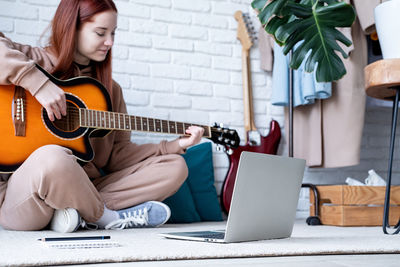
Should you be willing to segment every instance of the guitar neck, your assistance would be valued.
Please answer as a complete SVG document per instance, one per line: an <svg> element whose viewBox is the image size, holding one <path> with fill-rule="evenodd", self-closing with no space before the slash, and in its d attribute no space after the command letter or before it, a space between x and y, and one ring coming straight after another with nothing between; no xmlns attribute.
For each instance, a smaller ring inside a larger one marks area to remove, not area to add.
<svg viewBox="0 0 400 267"><path fill-rule="evenodd" d="M251 131L256 131L256 127L255 127L253 111L252 94L251 72L249 50L247 49L242 49L242 70L243 88L243 92L244 114L244 128L246 132Z"/></svg>
<svg viewBox="0 0 400 267"><path fill-rule="evenodd" d="M211 130L209 126L187 123L157 119L137 116L121 113L102 111L79 108L79 118L80 126L83 127L112 130L138 131L159 133L181 135L186 135L185 131L188 127L193 125L201 127L204 129L203 137L207 138L211 138Z"/></svg>

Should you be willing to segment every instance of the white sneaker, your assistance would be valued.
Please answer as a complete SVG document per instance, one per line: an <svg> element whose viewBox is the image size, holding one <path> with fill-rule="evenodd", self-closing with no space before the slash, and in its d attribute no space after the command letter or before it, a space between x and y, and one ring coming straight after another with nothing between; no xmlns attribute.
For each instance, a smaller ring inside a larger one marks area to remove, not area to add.
<svg viewBox="0 0 400 267"><path fill-rule="evenodd" d="M67 209L63 209L55 210L52 220L50 224L50 229L54 231L64 233L68 233L76 231L80 226L85 226L86 224L81 217L76 209L70 208L65 208Z"/></svg>

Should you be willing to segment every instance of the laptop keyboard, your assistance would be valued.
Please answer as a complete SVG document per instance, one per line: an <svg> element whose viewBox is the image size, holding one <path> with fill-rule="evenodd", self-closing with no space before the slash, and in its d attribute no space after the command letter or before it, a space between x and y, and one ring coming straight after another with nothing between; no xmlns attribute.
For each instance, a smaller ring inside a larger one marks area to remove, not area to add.
<svg viewBox="0 0 400 267"><path fill-rule="evenodd" d="M225 235L225 233L223 232L212 232L214 233L210 233L202 235L201 237L205 238L220 239L224 239Z"/></svg>

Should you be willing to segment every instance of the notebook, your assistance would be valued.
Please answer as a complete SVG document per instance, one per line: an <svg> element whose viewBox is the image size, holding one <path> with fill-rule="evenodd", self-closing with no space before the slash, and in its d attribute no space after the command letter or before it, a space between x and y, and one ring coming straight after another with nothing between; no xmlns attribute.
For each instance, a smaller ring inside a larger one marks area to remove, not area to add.
<svg viewBox="0 0 400 267"><path fill-rule="evenodd" d="M41 242L44 246L49 248L64 249L83 249L102 248L107 248L118 247L122 246L117 242L111 241L64 241L60 242Z"/></svg>
<svg viewBox="0 0 400 267"><path fill-rule="evenodd" d="M292 232L296 214L297 205L305 167L305 160L301 159L245 151L241 153L228 217L225 230L162 233L161 236L168 238L198 241L225 243L284 238L290 237Z"/></svg>

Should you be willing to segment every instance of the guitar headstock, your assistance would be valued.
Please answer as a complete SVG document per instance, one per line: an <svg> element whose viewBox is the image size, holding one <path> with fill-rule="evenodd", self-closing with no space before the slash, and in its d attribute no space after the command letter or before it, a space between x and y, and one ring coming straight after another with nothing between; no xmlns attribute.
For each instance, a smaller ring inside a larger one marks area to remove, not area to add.
<svg viewBox="0 0 400 267"><path fill-rule="evenodd" d="M223 145L226 147L232 148L236 148L239 146L240 142L240 138L236 130L231 129L223 127L222 125L218 126L216 123L213 127L210 127L211 131L211 136L210 138L214 143Z"/></svg>
<svg viewBox="0 0 400 267"><path fill-rule="evenodd" d="M241 12L243 11L236 11L234 15L235 19L238 21L237 34L237 39L241 42L243 49L248 50L252 47L254 40L256 39L255 34L254 28L252 24L252 22L248 14L244 13Z"/></svg>

